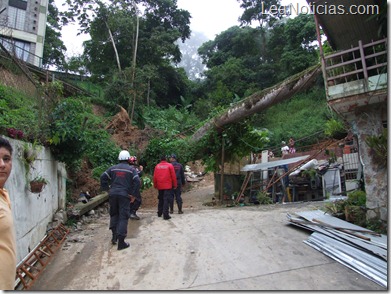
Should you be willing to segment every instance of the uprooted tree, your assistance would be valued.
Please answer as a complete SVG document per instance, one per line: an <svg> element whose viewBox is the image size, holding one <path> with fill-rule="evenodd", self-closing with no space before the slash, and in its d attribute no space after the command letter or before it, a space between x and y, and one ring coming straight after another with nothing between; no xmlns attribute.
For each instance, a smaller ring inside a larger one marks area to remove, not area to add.
<svg viewBox="0 0 391 294"><path fill-rule="evenodd" d="M227 110L222 114L213 118L201 127L192 135L191 140L193 142L197 142L206 135L209 131L214 129L220 132L222 131L224 126L240 121L256 113L258 113L274 105L290 98L295 94L308 89L312 86L322 71L319 64L295 75L272 87L253 94L239 102Z"/></svg>

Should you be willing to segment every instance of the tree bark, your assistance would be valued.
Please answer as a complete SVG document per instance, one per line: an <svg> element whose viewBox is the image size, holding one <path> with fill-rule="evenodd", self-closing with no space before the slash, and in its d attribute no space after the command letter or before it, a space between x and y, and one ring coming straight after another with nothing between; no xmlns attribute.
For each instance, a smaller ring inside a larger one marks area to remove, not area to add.
<svg viewBox="0 0 391 294"><path fill-rule="evenodd" d="M131 114L130 120L132 125L134 114L135 105L136 101L136 91L134 85L135 76L136 68L137 49L138 45L139 25L139 17L136 9L136 35L135 39L133 55L132 70L132 76L131 85L133 89L133 100Z"/></svg>
<svg viewBox="0 0 391 294"><path fill-rule="evenodd" d="M121 67L119 58L117 50L112 33L109 26L107 22L105 20L105 23L106 27L107 27L111 42L112 43L116 58L118 69L120 73L121 71Z"/></svg>
<svg viewBox="0 0 391 294"><path fill-rule="evenodd" d="M281 102L290 98L295 94L311 87L321 73L322 71L320 65L317 65L283 81L275 86L253 94L230 108L223 114L212 119L196 131L191 137L191 141L196 142L200 140L207 132L213 128L218 130L220 132L223 126L239 121L264 110L271 106Z"/></svg>

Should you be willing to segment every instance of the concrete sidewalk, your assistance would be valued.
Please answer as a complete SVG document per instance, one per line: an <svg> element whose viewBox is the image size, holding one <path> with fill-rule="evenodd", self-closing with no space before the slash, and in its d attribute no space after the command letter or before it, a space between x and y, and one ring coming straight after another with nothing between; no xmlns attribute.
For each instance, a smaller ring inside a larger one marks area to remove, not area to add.
<svg viewBox="0 0 391 294"><path fill-rule="evenodd" d="M138 214L143 218L139 221L129 221L127 241L132 245L129 249L118 251L110 242L111 234L108 228L108 216L101 217L95 223L89 224L78 242L72 242L72 235L45 270L31 290L346 290L387 290L303 243L310 233L287 224L286 217L287 212L311 210L315 207L299 207L293 204L281 205L226 208L213 208L205 210L187 211L182 215L173 214L172 219L167 221L157 217L155 211L142 211Z"/></svg>

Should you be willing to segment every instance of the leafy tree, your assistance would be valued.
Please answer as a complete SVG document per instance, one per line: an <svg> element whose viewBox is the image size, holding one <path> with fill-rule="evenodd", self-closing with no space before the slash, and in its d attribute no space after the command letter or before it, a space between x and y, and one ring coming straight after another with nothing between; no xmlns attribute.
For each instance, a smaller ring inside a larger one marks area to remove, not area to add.
<svg viewBox="0 0 391 294"><path fill-rule="evenodd" d="M262 42L259 29L255 29L250 27L241 28L236 25L216 36L215 40L209 41L203 44L198 51L204 63L209 69L204 73L207 79L205 80L204 87L210 92L209 99L212 95L215 102L214 106L230 103L235 95L241 97L246 93L248 89L258 88L259 80L259 69L262 64L262 57L260 48ZM215 95L216 90L220 92L223 88L227 89L225 98L220 95Z"/></svg>
<svg viewBox="0 0 391 294"><path fill-rule="evenodd" d="M55 157L59 160L65 163L69 167L82 157L86 149L86 124L89 118L84 114L87 112L92 112L92 110L88 108L87 104L76 98L68 98L57 105L51 115L51 121L49 125L50 135L49 143L52 145L50 147Z"/></svg>
<svg viewBox="0 0 391 294"><path fill-rule="evenodd" d="M209 132L209 135L204 137L197 144L195 150L195 158L201 158L203 162L207 165L207 169L211 171L218 171L220 168L222 153L222 147L224 143L224 154L225 162L232 162L250 154L250 152L260 152L269 141L269 134L268 130L259 128L258 129L253 126L252 119L247 119L240 122L228 125L220 134L214 130Z"/></svg>
<svg viewBox="0 0 391 294"><path fill-rule="evenodd" d="M47 21L43 54L43 58L42 63L47 69L50 65L54 65L61 70L66 65L65 58L66 47L61 39L61 30L60 15L58 10L55 5L54 0L49 0L48 8Z"/></svg>
<svg viewBox="0 0 391 294"><path fill-rule="evenodd" d="M269 28L271 28L275 22L283 17L283 16L278 13L276 14L272 9L276 7L280 7L280 0L236 0L240 3L240 7L244 9L242 16L239 18L241 25L251 25L255 21L259 22L257 28L259 29L262 42L260 48L262 56L267 55L266 49L267 35Z"/></svg>
<svg viewBox="0 0 391 294"><path fill-rule="evenodd" d="M254 21L258 21L259 27L271 26L273 21L279 19L283 16L278 14L273 14L271 9L273 6L278 7L280 6L280 0L238 0L242 9L244 9L242 16L240 18L241 24L250 24Z"/></svg>
<svg viewBox="0 0 391 294"><path fill-rule="evenodd" d="M270 59L278 61L279 73L278 76L280 80L302 71L318 62L317 46L316 39L316 29L313 17L312 15L302 14L292 19L288 19L286 22L282 22L273 28L268 46L268 50L270 53Z"/></svg>
<svg viewBox="0 0 391 294"><path fill-rule="evenodd" d="M202 59L204 64L210 69L212 67L221 65L228 61L228 59L232 57L239 58L246 58L249 65L260 56L260 46L261 42L259 30L249 27L241 28L237 26L234 26L217 35L215 39L205 43L197 50Z"/></svg>
<svg viewBox="0 0 391 294"><path fill-rule="evenodd" d="M80 54L81 55L73 56L72 56L68 59L66 67L66 70L69 71L79 74L81 78L87 74L88 72L87 67L86 69L86 64L84 55Z"/></svg>
<svg viewBox="0 0 391 294"><path fill-rule="evenodd" d="M128 103L121 105L126 109L133 109L140 97L135 93L147 93L148 104L154 98L157 104L164 106L180 103L180 97L184 91L187 77L178 70L174 69L171 63L178 63L182 57L176 41L181 38L182 42L190 36L189 20L191 15L186 11L178 8L175 0L167 1L162 0L126 1L113 0L108 3L96 0L87 1L75 0L69 0L71 9L65 16L70 20L78 20L81 25L81 31L90 34L91 40L84 42L86 63L88 69L91 74L109 81L114 75L116 80L121 79L123 84L130 83L131 93L126 88L124 94L127 98ZM143 14L139 16L139 28L137 56L137 68L130 73L124 69L134 66L135 59L132 53L135 49L135 21L136 14L135 5L143 6ZM124 73L121 77L114 74L120 67ZM155 68L157 73L152 75L150 68ZM118 54L119 65L114 57Z"/></svg>
<svg viewBox="0 0 391 294"><path fill-rule="evenodd" d="M168 109L161 109L157 107L148 107L144 108L144 115L145 123L155 129L163 131L170 136L174 136L186 131L191 128L198 123L198 119L195 115L184 109L179 109L171 105Z"/></svg>
<svg viewBox="0 0 391 294"><path fill-rule="evenodd" d="M177 8L176 1L152 0L137 1L113 0L106 4L98 0L85 1L81 0L69 0L70 9L65 15L69 22L78 19L82 32L91 34L91 40L85 42L86 52L89 56L91 72L98 74L106 74L110 72L110 68L115 64L113 43L111 45L107 24L109 25L113 40L117 49L122 68L130 66L132 58L135 25L134 21L136 14L135 5L144 6L143 14L140 18L139 46L137 57L139 65L153 64L158 65L164 58L176 63L180 61L181 56L178 45L174 42L178 39L184 40L190 37L189 21L190 17L189 12Z"/></svg>

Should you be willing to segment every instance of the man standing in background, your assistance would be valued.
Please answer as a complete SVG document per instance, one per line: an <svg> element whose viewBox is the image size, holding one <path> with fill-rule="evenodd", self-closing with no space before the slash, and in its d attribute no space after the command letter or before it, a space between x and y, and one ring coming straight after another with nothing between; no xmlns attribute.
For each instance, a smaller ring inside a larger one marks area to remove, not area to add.
<svg viewBox="0 0 391 294"><path fill-rule="evenodd" d="M178 214L183 214L182 207L183 202L182 199L181 194L182 186L184 186L186 182L183 167L178 161L177 163L177 156L173 153L170 157L170 161L174 168L176 175L177 184L177 188L173 190L173 195L172 200L170 204L170 213L172 214L173 212L174 202L176 202L178 207Z"/></svg>
<svg viewBox="0 0 391 294"><path fill-rule="evenodd" d="M168 220L171 218L169 214L169 207L172 197L172 189L177 188L177 182L174 167L172 164L167 162L167 155L162 155L160 159L160 163L155 166L153 177L153 182L154 186L158 191L158 217L161 217L163 215L164 220Z"/></svg>
<svg viewBox="0 0 391 294"><path fill-rule="evenodd" d="M136 197L133 202L132 200L130 206L130 216L129 218L133 220L140 220L140 218L136 213L139 208L140 207L142 202L141 193L141 178L143 171L143 166L138 164L136 156L130 156L129 163L129 164L135 168L138 174L140 181L140 185L134 196Z"/></svg>

